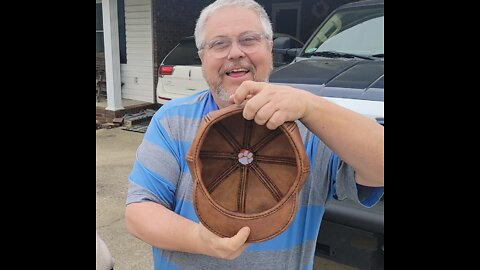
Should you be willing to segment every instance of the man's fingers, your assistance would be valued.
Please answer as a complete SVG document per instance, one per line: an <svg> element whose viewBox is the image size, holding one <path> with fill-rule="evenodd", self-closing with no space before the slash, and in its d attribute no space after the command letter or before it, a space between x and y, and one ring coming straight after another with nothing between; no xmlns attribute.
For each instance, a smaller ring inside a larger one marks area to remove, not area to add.
<svg viewBox="0 0 480 270"><path fill-rule="evenodd" d="M237 249L243 246L248 238L248 237L250 233L250 228L248 227L244 227L240 229L236 235L228 239L231 244L234 245L234 249Z"/></svg>
<svg viewBox="0 0 480 270"><path fill-rule="evenodd" d="M273 130L277 128L281 125L286 122L287 118L286 120L285 114L282 113L277 111L277 112L272 115L266 124L266 127L271 130Z"/></svg>
<svg viewBox="0 0 480 270"><path fill-rule="evenodd" d="M269 120L275 112L277 110L274 104L272 103L267 103L262 106L261 106L259 110L253 114L252 109L248 108L249 109L245 108L243 114L245 119L250 119L246 117L254 117L254 120L256 124L261 125L265 125ZM250 104L247 105L251 105L251 102Z"/></svg>
<svg viewBox="0 0 480 270"><path fill-rule="evenodd" d="M245 81L237 88L237 89L234 94L230 97L230 101L235 103L236 104L241 104L243 101L248 99L252 97L262 90L262 88L267 84L263 82Z"/></svg>

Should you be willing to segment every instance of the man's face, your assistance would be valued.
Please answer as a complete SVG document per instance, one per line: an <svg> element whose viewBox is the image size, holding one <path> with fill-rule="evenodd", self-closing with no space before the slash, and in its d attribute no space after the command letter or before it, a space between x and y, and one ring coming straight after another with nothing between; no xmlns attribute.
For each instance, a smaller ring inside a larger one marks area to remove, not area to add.
<svg viewBox="0 0 480 270"><path fill-rule="evenodd" d="M245 53L237 39L264 32L259 17L252 11L248 9L239 7L227 7L216 11L208 20L204 29L204 42L208 43L212 41L221 40L232 40L231 46L227 49L228 53L223 57L219 57L219 53L215 53L208 46L199 53L202 61L202 71L216 102L220 108L230 105L228 101L229 96L235 92L242 82L247 80L260 81L267 81L269 75L272 69L272 43L263 37L261 38L260 43L252 52Z"/></svg>

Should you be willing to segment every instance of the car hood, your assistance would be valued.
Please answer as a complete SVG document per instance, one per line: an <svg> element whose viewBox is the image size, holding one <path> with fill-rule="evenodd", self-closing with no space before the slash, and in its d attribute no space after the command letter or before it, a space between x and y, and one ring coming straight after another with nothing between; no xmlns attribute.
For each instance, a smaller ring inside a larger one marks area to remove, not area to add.
<svg viewBox="0 0 480 270"><path fill-rule="evenodd" d="M379 101L383 101L384 97L384 61L340 59L309 58L298 60L273 72L270 78L270 82L275 83L287 84L314 92L315 94L323 96L356 99L362 99Z"/></svg>

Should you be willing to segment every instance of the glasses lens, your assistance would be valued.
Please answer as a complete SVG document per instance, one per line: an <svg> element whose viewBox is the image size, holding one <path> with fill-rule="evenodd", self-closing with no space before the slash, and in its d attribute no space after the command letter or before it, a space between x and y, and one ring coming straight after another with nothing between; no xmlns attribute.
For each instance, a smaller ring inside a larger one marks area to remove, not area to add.
<svg viewBox="0 0 480 270"><path fill-rule="evenodd" d="M226 56L230 50L232 43L232 41L228 38L217 38L219 39L212 40L209 44L208 48L212 55L216 58L222 58Z"/></svg>
<svg viewBox="0 0 480 270"><path fill-rule="evenodd" d="M238 44L239 44L241 49L246 53L253 53L257 51L260 46L262 36L261 35L261 34L256 33L253 33L241 36L240 36L238 40Z"/></svg>
<svg viewBox="0 0 480 270"><path fill-rule="evenodd" d="M233 42L231 38L225 37L221 37L223 38L218 38L211 41L206 44L206 47L213 57L218 58L225 58L231 50ZM259 48L261 44L262 35L258 33L250 33L238 37L237 44L240 50L247 54L255 53Z"/></svg>

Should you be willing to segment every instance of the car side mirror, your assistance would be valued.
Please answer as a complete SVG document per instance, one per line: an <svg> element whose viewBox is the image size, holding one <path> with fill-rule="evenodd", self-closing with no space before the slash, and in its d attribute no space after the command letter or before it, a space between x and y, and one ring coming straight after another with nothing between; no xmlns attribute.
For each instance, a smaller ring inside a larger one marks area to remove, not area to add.
<svg viewBox="0 0 480 270"><path fill-rule="evenodd" d="M293 40L289 37L277 37L273 42L273 63L274 67L276 67L287 64L293 61L298 54L301 50L303 48L292 48L292 46Z"/></svg>

